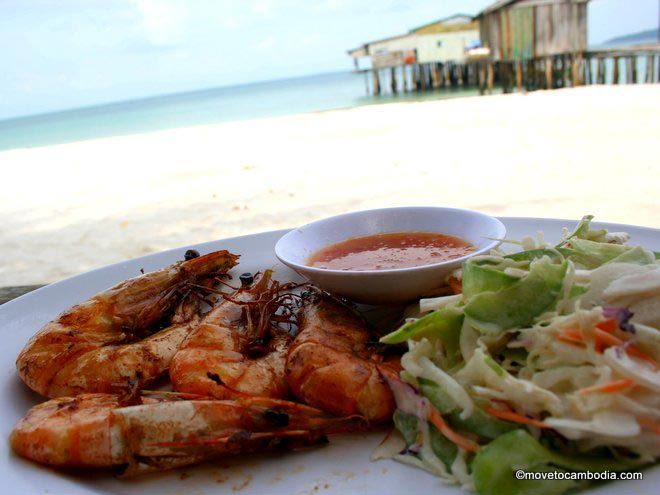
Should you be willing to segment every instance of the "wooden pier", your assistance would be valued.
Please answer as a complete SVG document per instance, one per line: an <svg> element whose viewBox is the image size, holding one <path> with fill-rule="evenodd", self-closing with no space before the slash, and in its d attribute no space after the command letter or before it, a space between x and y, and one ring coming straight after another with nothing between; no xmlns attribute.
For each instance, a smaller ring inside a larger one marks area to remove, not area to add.
<svg viewBox="0 0 660 495"><path fill-rule="evenodd" d="M660 82L660 43L625 47L600 49L574 53L562 53L540 58L513 61L513 60L497 62L498 72L498 80L504 92L519 91L531 91L541 89L551 89L596 84L632 84Z"/></svg>
<svg viewBox="0 0 660 495"><path fill-rule="evenodd" d="M372 95L381 95L430 91L446 89L469 88L478 88L481 94L486 92L492 93L494 86L499 82L500 78L496 65L491 61L486 60L475 62L457 63L451 62L441 63L413 64L409 66L394 66L386 68L356 71L365 74L368 93Z"/></svg>
<svg viewBox="0 0 660 495"><path fill-rule="evenodd" d="M660 43L591 50L587 47L587 0L498 0L471 19L464 15L453 16L412 30L407 34L365 44L348 52L356 61L361 57L371 57L371 68L359 71L365 73L367 90L372 95L393 94L463 88L477 88L480 94L491 93L496 86L506 93L570 87L592 84L622 84L655 83L660 81ZM481 47L446 50L429 51L430 41L438 44L449 43L457 33L472 33L477 29ZM436 37L430 40L430 32Z"/></svg>
<svg viewBox="0 0 660 495"><path fill-rule="evenodd" d="M501 88L504 93L571 87L595 84L647 84L660 82L660 43L625 47L600 49L574 53L562 53L540 58L493 61L489 59L467 62L460 64L453 62L404 65L359 71L367 77L368 92L373 95L395 94L459 88L477 88L480 94L492 93L495 86Z"/></svg>

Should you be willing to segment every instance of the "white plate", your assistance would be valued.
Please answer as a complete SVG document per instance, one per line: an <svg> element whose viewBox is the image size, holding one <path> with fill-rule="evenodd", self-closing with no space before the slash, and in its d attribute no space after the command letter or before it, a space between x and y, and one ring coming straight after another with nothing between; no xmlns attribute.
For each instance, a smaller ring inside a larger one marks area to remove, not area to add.
<svg viewBox="0 0 660 495"><path fill-rule="evenodd" d="M106 493L146 495L236 493L283 494L340 494L352 493L380 495L408 493L460 494L459 488L445 485L438 479L422 471L387 460L373 463L369 461L370 453L383 437L381 432L334 437L328 446L308 451L243 458L125 481L108 476L86 476L67 474L39 466L14 455L6 443L0 451L0 493L76 495ZM3 340L0 349L0 438L7 439L13 425L30 407L43 399L28 391L16 375L15 368L16 357L31 335L65 309L122 280L138 275L141 269L151 271L182 259L186 249L194 248L203 253L219 249L226 249L242 255L236 273L274 267L280 281L296 277L294 273L276 260L273 251L274 244L286 231L282 230L189 246L142 257L95 270L45 287L0 306L0 329ZM507 228L507 237L516 239L543 229L550 241L559 236L563 226L573 227L575 221L522 218L501 218ZM628 492L655 494L660 483L660 468L644 471L644 480L610 483L593 488L589 493L608 494ZM632 235L631 244L638 244L660 251L660 230L613 224L596 224L614 231L625 230Z"/></svg>

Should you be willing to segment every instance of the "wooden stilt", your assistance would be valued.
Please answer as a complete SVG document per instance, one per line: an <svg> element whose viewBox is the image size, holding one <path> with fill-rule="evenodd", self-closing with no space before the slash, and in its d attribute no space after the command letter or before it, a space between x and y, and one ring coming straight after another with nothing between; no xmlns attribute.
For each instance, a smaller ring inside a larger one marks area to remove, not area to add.
<svg viewBox="0 0 660 495"><path fill-rule="evenodd" d="M593 84L592 83L592 82L591 59L591 58L587 56L584 61L584 74L583 78L584 80L584 84L589 85Z"/></svg>
<svg viewBox="0 0 660 495"><path fill-rule="evenodd" d="M579 86L580 82L578 79L578 62L577 58L573 55L571 55L571 86L576 87L574 86Z"/></svg>
<svg viewBox="0 0 660 495"><path fill-rule="evenodd" d="M507 69L508 63L504 61L498 62L498 71L499 79L502 89L503 94L508 93L508 86Z"/></svg>
<svg viewBox="0 0 660 495"><path fill-rule="evenodd" d="M545 60L545 69L546 89L553 89L553 61L552 57L547 57Z"/></svg>
<svg viewBox="0 0 660 495"><path fill-rule="evenodd" d="M457 85L463 87L464 83L463 65L460 64L456 66L457 78Z"/></svg>
<svg viewBox="0 0 660 495"><path fill-rule="evenodd" d="M379 95L380 93L380 86L379 71L376 69L374 69L372 78L373 82L373 95Z"/></svg>
<svg viewBox="0 0 660 495"><path fill-rule="evenodd" d="M483 65L483 62L477 62L476 66L477 68L477 83L480 96L481 95L483 95L485 91L485 69Z"/></svg>
<svg viewBox="0 0 660 495"><path fill-rule="evenodd" d="M634 55L630 57L631 63L631 69L632 73L631 74L632 78L632 82L633 84L637 84L638 83L637 64L637 57Z"/></svg>
<svg viewBox="0 0 660 495"><path fill-rule="evenodd" d="M582 54L578 54L578 81L579 85L585 85L585 67L586 65L584 56Z"/></svg>
<svg viewBox="0 0 660 495"><path fill-rule="evenodd" d="M500 66L502 82L503 89L503 93L511 93L511 67L510 62L501 62Z"/></svg>
<svg viewBox="0 0 660 495"><path fill-rule="evenodd" d="M602 57L598 57L597 60L597 74L596 83L599 84L604 84L605 82L605 77L604 60Z"/></svg>
<svg viewBox="0 0 660 495"><path fill-rule="evenodd" d="M518 91L518 92L522 92L523 84L522 65L520 60L519 60L515 62L516 80L516 84Z"/></svg>
<svg viewBox="0 0 660 495"><path fill-rule="evenodd" d="M515 63L516 62L512 61L511 62L506 65L508 65L508 69L509 85L510 92L514 92L516 87L516 78L515 73L516 75L515 67Z"/></svg>
<svg viewBox="0 0 660 495"><path fill-rule="evenodd" d="M613 56L613 62L614 66L613 69L613 77L612 84L616 84L615 85L619 83L619 57L615 56L614 58Z"/></svg>
<svg viewBox="0 0 660 495"><path fill-rule="evenodd" d="M651 54L647 56L646 67L646 73L645 82L648 83L653 83L654 81L654 66L655 56Z"/></svg>
<svg viewBox="0 0 660 495"><path fill-rule="evenodd" d="M439 75L438 64L433 62L432 67L432 87L436 89L439 85Z"/></svg>
<svg viewBox="0 0 660 495"><path fill-rule="evenodd" d="M508 65L509 84L510 92L514 92L514 91L516 87L516 77L515 62L511 61Z"/></svg>
<svg viewBox="0 0 660 495"><path fill-rule="evenodd" d="M439 65L438 76L438 87L443 87L445 83L445 75L444 64L440 63Z"/></svg>
<svg viewBox="0 0 660 495"><path fill-rule="evenodd" d="M534 90L540 89L541 85L541 84L539 76L539 62L536 58L531 61L532 75L532 85Z"/></svg>
<svg viewBox="0 0 660 495"><path fill-rule="evenodd" d="M487 89L489 94L492 94L494 82L494 71L493 64L492 60L488 60L486 64L487 80Z"/></svg>
<svg viewBox="0 0 660 495"><path fill-rule="evenodd" d="M391 90L393 94L397 94L398 93L398 89L396 75L395 67L391 67L390 70L390 80L391 78L390 84Z"/></svg>

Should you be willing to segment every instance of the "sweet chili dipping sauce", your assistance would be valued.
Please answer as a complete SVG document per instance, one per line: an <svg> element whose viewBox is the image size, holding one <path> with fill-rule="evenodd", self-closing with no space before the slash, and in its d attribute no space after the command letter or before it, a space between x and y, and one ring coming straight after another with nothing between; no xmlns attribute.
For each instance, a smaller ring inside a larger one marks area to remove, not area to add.
<svg viewBox="0 0 660 495"><path fill-rule="evenodd" d="M379 234L368 236L351 238L325 247L312 254L307 262L308 266L337 270L381 270L412 267L432 264L460 257L474 251L475 247L467 241L447 234L427 232L400 232Z"/></svg>

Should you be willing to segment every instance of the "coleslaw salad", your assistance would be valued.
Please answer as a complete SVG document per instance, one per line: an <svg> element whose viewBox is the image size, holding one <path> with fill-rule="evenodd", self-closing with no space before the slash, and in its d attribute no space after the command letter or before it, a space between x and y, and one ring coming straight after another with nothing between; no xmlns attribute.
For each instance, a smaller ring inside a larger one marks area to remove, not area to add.
<svg viewBox="0 0 660 495"><path fill-rule="evenodd" d="M654 463L660 455L660 255L639 246L627 246L628 234L591 229L592 216L585 216L572 232L565 230L558 245L548 244L542 234L515 242L522 250L511 254L501 249L467 260L456 277L463 289L460 294L420 301L415 314L402 327L381 339L383 343L406 345L400 378L389 382L397 402L394 420L396 430L374 455L391 457L426 470L448 481L483 494L559 494L588 482L576 476L515 478L516 469L534 473L627 472Z"/></svg>

